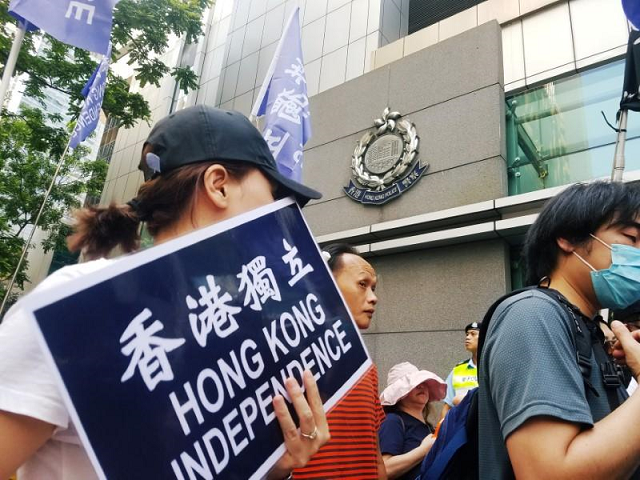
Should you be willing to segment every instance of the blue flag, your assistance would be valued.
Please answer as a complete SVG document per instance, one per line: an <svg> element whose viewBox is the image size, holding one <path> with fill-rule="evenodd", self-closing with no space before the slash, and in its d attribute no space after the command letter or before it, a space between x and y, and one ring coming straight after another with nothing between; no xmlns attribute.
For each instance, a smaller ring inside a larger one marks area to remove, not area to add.
<svg viewBox="0 0 640 480"><path fill-rule="evenodd" d="M310 115L300 33L299 8L295 8L289 20L276 51L270 67L252 112L254 116L267 116L263 134L282 174L297 181L302 180L302 167L303 147L311 136Z"/></svg>
<svg viewBox="0 0 640 480"><path fill-rule="evenodd" d="M26 31L26 32L30 32L37 31L38 27L32 24L20 16L15 14L12 12L7 12L10 14L15 18L18 20L19 24L23 24Z"/></svg>
<svg viewBox="0 0 640 480"><path fill-rule="evenodd" d="M84 104L77 121L70 143L70 148L76 148L78 144L85 140L90 133L96 128L100 117L100 112L105 90L108 73L111 49L109 48L106 54L83 89L81 94L86 97Z"/></svg>
<svg viewBox="0 0 640 480"><path fill-rule="evenodd" d="M622 0L623 9L628 19L632 24L636 30L640 29L640 2L637 0Z"/></svg>
<svg viewBox="0 0 640 480"><path fill-rule="evenodd" d="M113 9L119 0L11 0L9 7L9 12L20 21L29 23L43 30L58 40L67 44L104 55L109 47Z"/></svg>

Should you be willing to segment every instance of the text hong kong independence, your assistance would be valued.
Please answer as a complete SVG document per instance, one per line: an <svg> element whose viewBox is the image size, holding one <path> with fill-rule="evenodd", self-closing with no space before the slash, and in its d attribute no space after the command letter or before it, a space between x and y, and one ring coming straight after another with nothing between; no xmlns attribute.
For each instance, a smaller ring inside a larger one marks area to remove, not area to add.
<svg viewBox="0 0 640 480"><path fill-rule="evenodd" d="M168 398L185 436L190 436L193 427L210 421L212 426L201 437L194 440L192 449L184 451L169 461L176 478L184 480L183 469L191 479L195 471L206 478L211 476L209 464L218 475L227 467L231 458L236 457L255 439L254 428L261 424L268 427L275 419L272 403L274 395L281 394L290 402L285 386L285 379L292 376L300 377L305 369L310 370L317 381L353 347L347 339L342 319L335 319L327 326L325 311L314 293L307 293L305 298L301 298L260 330L267 348L262 348L251 338L242 339L238 347L226 352L192 378L170 393ZM218 285L213 275L206 275L206 284L198 287L199 299L189 295L184 299L190 312L189 321L194 340L205 349L210 334L222 340L242 330L235 317L246 307L259 313L267 301L281 302L280 287L264 256L258 256L240 268L238 293L244 293L243 306L232 305L233 297ZM130 363L120 380L125 383L138 373L150 392L161 382L173 381L174 377L169 358L187 339L162 337L163 323L146 307L129 324L120 338L122 355L130 357ZM292 287L314 269L300 259L298 249L283 239L283 253L281 260L289 266L290 276L286 283ZM274 375L265 375L267 361L285 365ZM256 390L247 391L247 379L255 381L264 376L264 381ZM219 414L226 402L233 402L234 407L221 418ZM304 341L311 336L311 342Z"/></svg>

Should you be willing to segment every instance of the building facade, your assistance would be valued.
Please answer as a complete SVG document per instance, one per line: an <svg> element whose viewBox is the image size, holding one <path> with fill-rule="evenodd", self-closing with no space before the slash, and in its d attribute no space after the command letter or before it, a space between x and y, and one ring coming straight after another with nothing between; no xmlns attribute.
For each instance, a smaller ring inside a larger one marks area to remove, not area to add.
<svg viewBox="0 0 640 480"><path fill-rule="evenodd" d="M605 125L601 110L613 121L621 93L623 64L629 28L618 0L495 0L456 2L417 0L218 0L205 19L205 35L198 44L184 45L178 40L163 58L170 64L192 65L200 77L199 89L184 96L169 78L158 88L148 86L140 90L151 104L154 121L181 107L201 102L249 114L289 14L298 5L301 13L303 50L314 136L305 147L304 181L325 195L305 208L305 215L319 244L343 240L357 245L378 270L380 305L365 339L383 377L394 363L408 360L443 375L463 357L463 326L480 319L493 299L521 283L519 248L524 234L544 202L569 183L610 175L615 134ZM365 205L349 198L344 189L352 179L352 158L356 145L388 107L412 123L419 138L417 157L425 172L406 193L382 205ZM142 178L137 169L141 147L151 127L144 122L129 130L119 130L101 203L124 202L134 197ZM630 114L626 180L634 182L640 169L638 120Z"/></svg>

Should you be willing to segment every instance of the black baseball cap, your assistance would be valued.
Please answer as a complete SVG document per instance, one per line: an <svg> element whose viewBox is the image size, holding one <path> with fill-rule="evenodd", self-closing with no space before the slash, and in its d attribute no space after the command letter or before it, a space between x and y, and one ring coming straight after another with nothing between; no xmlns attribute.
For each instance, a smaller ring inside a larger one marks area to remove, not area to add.
<svg viewBox="0 0 640 480"><path fill-rule="evenodd" d="M207 161L244 162L254 165L278 185L286 195L293 194L302 207L311 199L321 199L320 193L284 176L278 171L276 163L266 142L258 130L243 114L233 111L228 111L204 105L198 105L177 111L158 121L151 131L143 147L143 152L147 144L151 147L143 157L139 166L147 180L166 173L185 165Z"/></svg>
<svg viewBox="0 0 640 480"><path fill-rule="evenodd" d="M482 324L481 322L472 322L465 327L465 333L466 333L470 330L478 330L481 328Z"/></svg>

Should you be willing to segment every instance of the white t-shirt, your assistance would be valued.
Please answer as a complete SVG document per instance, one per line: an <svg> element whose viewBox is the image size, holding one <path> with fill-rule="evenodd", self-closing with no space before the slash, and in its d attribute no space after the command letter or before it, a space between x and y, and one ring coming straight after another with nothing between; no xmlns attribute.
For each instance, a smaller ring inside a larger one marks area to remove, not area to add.
<svg viewBox="0 0 640 480"><path fill-rule="evenodd" d="M638 384L635 378L632 378L628 386L627 387L627 392L630 396L634 393L638 386Z"/></svg>
<svg viewBox="0 0 640 480"><path fill-rule="evenodd" d="M0 329L0 410L19 414L39 419L57 426L52 437L18 471L19 480L93 480L97 477L70 418L57 385L53 372L40 348L33 326L22 309L20 301L7 312ZM100 260L69 266L55 272L41 283L29 296L100 269L114 262L114 260Z"/></svg>

